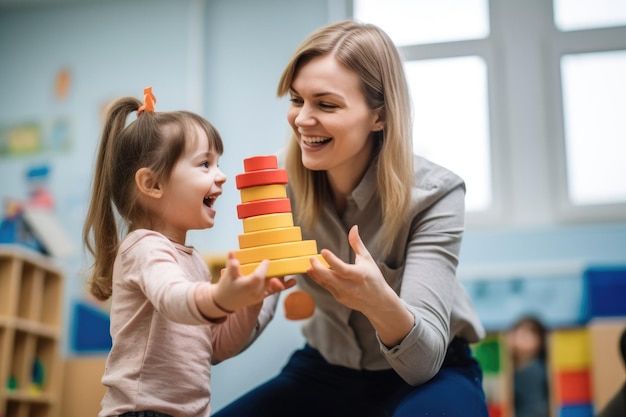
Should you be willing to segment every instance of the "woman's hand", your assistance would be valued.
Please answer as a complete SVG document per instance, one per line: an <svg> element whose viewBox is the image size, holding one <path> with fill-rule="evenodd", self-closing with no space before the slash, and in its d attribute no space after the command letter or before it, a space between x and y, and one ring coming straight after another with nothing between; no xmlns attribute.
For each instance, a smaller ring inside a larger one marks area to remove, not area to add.
<svg viewBox="0 0 626 417"><path fill-rule="evenodd" d="M311 263L312 267L307 272L309 276L333 295L337 301L353 309L364 313L377 308L390 297L393 290L389 287L376 263L363 243L358 232L358 226L354 225L350 230L348 237L351 246L355 254L354 264L345 263L329 250L323 248L320 252L330 266L330 269L324 266L319 260L312 258Z"/></svg>
<svg viewBox="0 0 626 417"><path fill-rule="evenodd" d="M354 264L345 263L329 250L324 249L320 252L330 266L329 270L318 260L312 257L311 266L306 272L312 279L331 293L338 302L350 308L361 312L368 318L377 331L382 341L388 346L396 345L407 335L414 325L414 317L405 307L399 297L387 283L381 271L362 241L358 232L358 226L354 225L350 230L348 236L349 242L355 254Z"/></svg>

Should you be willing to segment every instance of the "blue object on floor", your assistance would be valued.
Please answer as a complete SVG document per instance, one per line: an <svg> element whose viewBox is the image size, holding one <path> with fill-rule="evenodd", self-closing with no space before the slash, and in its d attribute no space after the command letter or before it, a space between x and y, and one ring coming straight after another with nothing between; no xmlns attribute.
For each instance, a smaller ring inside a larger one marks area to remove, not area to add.
<svg viewBox="0 0 626 417"><path fill-rule="evenodd" d="M558 417L594 417L593 406L590 404L582 404L580 405L576 405L564 406L559 408Z"/></svg>
<svg viewBox="0 0 626 417"><path fill-rule="evenodd" d="M73 318L72 339L72 348L78 352L109 352L112 345L112 340L110 334L110 317L105 313L98 309L81 302L77 302L75 306Z"/></svg>

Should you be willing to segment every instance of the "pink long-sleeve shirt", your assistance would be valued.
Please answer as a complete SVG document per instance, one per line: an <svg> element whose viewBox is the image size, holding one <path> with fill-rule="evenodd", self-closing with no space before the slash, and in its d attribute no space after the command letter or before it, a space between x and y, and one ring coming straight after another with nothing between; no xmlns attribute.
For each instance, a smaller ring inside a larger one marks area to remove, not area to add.
<svg viewBox="0 0 626 417"><path fill-rule="evenodd" d="M178 417L210 416L210 389L211 363L224 360L239 352L256 325L261 304L239 310L220 323L212 323L202 316L193 298L196 286L211 279L208 269L200 254L192 248L172 242L157 232L142 229L130 232L121 244L114 264L111 312L111 334L113 342L102 381L108 389L102 401L99 417L117 416L129 411L152 410Z"/></svg>

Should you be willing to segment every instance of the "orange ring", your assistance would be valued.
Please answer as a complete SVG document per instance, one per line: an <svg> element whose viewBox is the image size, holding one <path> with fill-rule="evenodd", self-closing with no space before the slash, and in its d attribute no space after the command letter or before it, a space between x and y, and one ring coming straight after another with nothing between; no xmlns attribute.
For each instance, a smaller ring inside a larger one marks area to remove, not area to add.
<svg viewBox="0 0 626 417"><path fill-rule="evenodd" d="M262 185L279 184L287 184L288 180L287 171L284 169L270 169L266 170L263 170L247 172L235 176L236 182L236 188L239 190L244 188Z"/></svg>
<svg viewBox="0 0 626 417"><path fill-rule="evenodd" d="M241 219L262 215L277 213L284 213L291 212L291 206L289 198L278 198L280 199L256 200L249 202L238 204L237 207L238 218Z"/></svg>
<svg viewBox="0 0 626 417"><path fill-rule="evenodd" d="M302 320L310 317L314 314L315 308L315 303L311 295L304 291L300 290L296 290L289 293L286 297L283 302L285 317L289 320Z"/></svg>
<svg viewBox="0 0 626 417"><path fill-rule="evenodd" d="M244 165L244 169L246 172L278 168L277 159L276 155L266 155L262 156L256 156L247 158L243 160Z"/></svg>

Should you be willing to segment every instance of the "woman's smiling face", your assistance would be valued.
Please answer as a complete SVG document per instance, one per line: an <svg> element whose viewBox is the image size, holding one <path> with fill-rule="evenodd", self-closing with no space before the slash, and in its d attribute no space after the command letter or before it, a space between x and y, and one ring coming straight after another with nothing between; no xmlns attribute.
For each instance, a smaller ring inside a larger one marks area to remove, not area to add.
<svg viewBox="0 0 626 417"><path fill-rule="evenodd" d="M302 152L302 162L309 170L327 170L331 176L335 174L352 176L360 178L371 158L374 144L371 132L383 129L383 124L379 116L379 112L368 108L361 86L361 81L358 75L338 62L333 55L325 55L311 59L296 72L290 91L291 104L286 116L299 141Z"/></svg>

